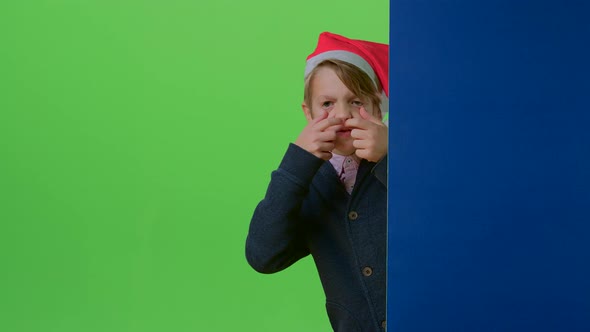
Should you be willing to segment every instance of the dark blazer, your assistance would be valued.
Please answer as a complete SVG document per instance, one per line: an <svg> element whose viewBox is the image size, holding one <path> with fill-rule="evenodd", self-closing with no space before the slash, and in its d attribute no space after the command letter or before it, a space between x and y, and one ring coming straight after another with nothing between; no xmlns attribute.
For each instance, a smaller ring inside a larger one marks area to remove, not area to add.
<svg viewBox="0 0 590 332"><path fill-rule="evenodd" d="M335 331L384 331L386 311L386 232L387 188L387 156L376 164L362 159L352 194L347 193L332 165L291 143L278 169L272 173L271 180L264 199L257 206L252 218L246 242L246 257L250 265L257 271L263 273L273 273L283 270L310 253L315 261L326 297L326 307L331 324Z"/></svg>

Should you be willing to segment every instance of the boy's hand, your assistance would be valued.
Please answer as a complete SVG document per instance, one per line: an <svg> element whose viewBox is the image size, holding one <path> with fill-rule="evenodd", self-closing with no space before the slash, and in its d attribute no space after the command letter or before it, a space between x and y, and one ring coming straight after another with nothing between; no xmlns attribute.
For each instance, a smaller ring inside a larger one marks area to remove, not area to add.
<svg viewBox="0 0 590 332"><path fill-rule="evenodd" d="M318 157L324 160L329 160L332 156L331 152L334 148L334 141L336 137L336 131L342 127L340 119L334 118L328 118L328 112L321 110L322 113L305 127L295 142L295 144Z"/></svg>
<svg viewBox="0 0 590 332"><path fill-rule="evenodd" d="M356 149L355 154L359 157L372 162L377 162L387 154L388 144L388 127L378 119L370 114L362 106L360 110L361 119L357 118L348 119L345 124L348 127L354 128L351 132L351 136L354 140L353 145Z"/></svg>

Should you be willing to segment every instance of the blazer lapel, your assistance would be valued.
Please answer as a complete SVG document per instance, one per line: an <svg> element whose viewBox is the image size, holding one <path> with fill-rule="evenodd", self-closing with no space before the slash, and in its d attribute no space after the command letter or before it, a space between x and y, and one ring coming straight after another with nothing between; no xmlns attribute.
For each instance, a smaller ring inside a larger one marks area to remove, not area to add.
<svg viewBox="0 0 590 332"><path fill-rule="evenodd" d="M341 182L334 168L330 162L325 162L320 168L312 183L313 188L320 194L327 204L334 205L337 203L347 202L349 200L350 196Z"/></svg>

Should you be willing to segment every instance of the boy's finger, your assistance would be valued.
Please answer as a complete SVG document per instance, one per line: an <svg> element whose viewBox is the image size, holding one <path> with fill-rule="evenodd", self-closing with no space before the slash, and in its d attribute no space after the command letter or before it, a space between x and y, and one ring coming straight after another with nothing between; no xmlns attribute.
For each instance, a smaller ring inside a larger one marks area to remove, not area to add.
<svg viewBox="0 0 590 332"><path fill-rule="evenodd" d="M323 130L323 132L333 132L335 133L340 130L344 129L344 126L342 122L339 123L335 125L330 126Z"/></svg>
<svg viewBox="0 0 590 332"><path fill-rule="evenodd" d="M322 109L319 110L319 114L314 120L313 118L313 123L316 124L328 117L328 112Z"/></svg>
<svg viewBox="0 0 590 332"><path fill-rule="evenodd" d="M318 154L318 157L324 160L330 160L332 157L332 153L328 152L323 152Z"/></svg>
<svg viewBox="0 0 590 332"><path fill-rule="evenodd" d="M363 119L355 118L350 119L346 120L345 124L347 127L363 129L368 129L371 125L372 124L371 121Z"/></svg>
<svg viewBox="0 0 590 332"><path fill-rule="evenodd" d="M324 142L331 142L335 140L337 135L336 136L336 131L333 131L329 130L331 131L324 131L318 134L318 139Z"/></svg>
<svg viewBox="0 0 590 332"><path fill-rule="evenodd" d="M357 139L365 139L368 137L367 132L366 130L358 129L354 129L352 130L351 131L351 137Z"/></svg>
<svg viewBox="0 0 590 332"><path fill-rule="evenodd" d="M353 143L353 147L355 147L357 149L364 149L368 148L369 145L370 144L363 140L354 140Z"/></svg>
<svg viewBox="0 0 590 332"><path fill-rule="evenodd" d="M333 118L327 118L320 121L316 124L316 128L321 131L323 131L329 127L342 124L342 120L341 119L332 117Z"/></svg>
<svg viewBox="0 0 590 332"><path fill-rule="evenodd" d="M374 116L370 114L365 110L364 106L361 106L360 109L360 114L363 119L370 121L377 124L382 124L382 121L378 119Z"/></svg>
<svg viewBox="0 0 590 332"><path fill-rule="evenodd" d="M320 149L320 151L325 152L329 152L333 150L334 148L334 143L332 142L324 142L319 145Z"/></svg>
<svg viewBox="0 0 590 332"><path fill-rule="evenodd" d="M366 149L361 149L357 148L355 151L355 153L358 157L362 159L367 159L368 161L368 153Z"/></svg>

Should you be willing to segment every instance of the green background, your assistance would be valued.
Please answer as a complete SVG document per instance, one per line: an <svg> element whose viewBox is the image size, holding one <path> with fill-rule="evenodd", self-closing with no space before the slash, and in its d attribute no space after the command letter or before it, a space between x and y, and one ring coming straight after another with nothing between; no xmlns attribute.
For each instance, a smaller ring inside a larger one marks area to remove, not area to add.
<svg viewBox="0 0 590 332"><path fill-rule="evenodd" d="M294 140L305 123L301 108L305 57L313 51L319 32L329 31L355 38L388 43L388 2L383 0L353 1L183 1L41 0L37 1L2 1L0 12L0 331L248 331L330 331L320 282L310 256L277 275L261 275L250 268L244 257L244 244L250 218L289 142Z"/></svg>

